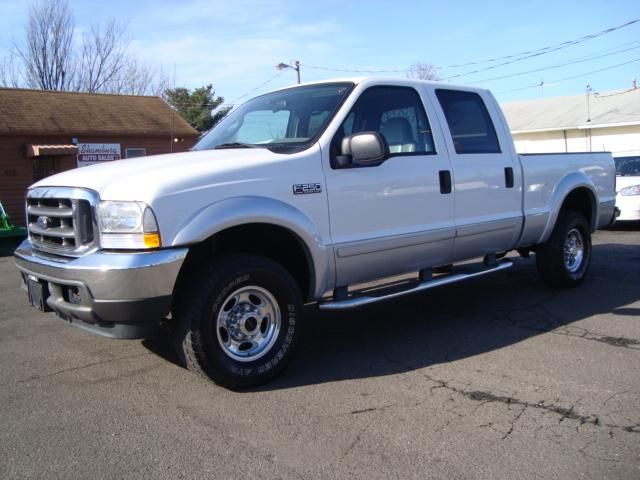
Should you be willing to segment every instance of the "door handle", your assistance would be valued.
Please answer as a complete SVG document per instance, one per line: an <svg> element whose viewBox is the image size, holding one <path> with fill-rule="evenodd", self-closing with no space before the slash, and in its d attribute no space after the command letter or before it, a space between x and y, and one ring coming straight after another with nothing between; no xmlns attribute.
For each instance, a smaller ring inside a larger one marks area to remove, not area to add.
<svg viewBox="0 0 640 480"><path fill-rule="evenodd" d="M446 170L439 171L440 190L441 194L448 194L452 192L452 188L451 177L450 171Z"/></svg>
<svg viewBox="0 0 640 480"><path fill-rule="evenodd" d="M513 188L514 186L514 175L513 168L511 167L507 167L504 169L505 175L505 184L506 188Z"/></svg>

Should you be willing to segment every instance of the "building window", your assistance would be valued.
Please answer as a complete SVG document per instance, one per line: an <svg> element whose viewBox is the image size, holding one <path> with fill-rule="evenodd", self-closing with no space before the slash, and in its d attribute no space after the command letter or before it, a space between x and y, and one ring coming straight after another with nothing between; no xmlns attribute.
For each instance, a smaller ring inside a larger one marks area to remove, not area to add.
<svg viewBox="0 0 640 480"><path fill-rule="evenodd" d="M33 158L33 181L36 182L43 179L60 172L60 164L58 156L39 156Z"/></svg>
<svg viewBox="0 0 640 480"><path fill-rule="evenodd" d="M125 158L133 158L146 156L147 154L146 148L126 148L125 151Z"/></svg>

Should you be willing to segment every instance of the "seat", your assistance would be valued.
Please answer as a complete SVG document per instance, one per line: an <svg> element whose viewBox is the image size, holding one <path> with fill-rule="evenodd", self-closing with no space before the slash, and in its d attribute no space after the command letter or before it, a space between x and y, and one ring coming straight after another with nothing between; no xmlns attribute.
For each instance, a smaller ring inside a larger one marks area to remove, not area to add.
<svg viewBox="0 0 640 480"><path fill-rule="evenodd" d="M412 133L412 129L407 119L399 117L389 119L383 123L380 128L380 132L385 138L389 146L390 153L399 153L416 152L416 143Z"/></svg>

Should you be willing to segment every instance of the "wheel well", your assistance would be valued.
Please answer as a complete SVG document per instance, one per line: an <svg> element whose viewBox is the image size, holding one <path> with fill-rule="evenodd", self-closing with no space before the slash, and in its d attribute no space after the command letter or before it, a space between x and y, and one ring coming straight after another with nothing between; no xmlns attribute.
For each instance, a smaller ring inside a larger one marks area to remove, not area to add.
<svg viewBox="0 0 640 480"><path fill-rule="evenodd" d="M313 296L314 282L314 271L311 256L303 242L297 235L286 228L270 224L247 224L229 228L217 233L203 242L191 247L180 272L174 292L178 290L183 282L187 280L191 272L211 263L212 259L216 256L235 253L249 253L261 255L280 263L293 277L299 286L303 298L309 299Z"/></svg>
<svg viewBox="0 0 640 480"><path fill-rule="evenodd" d="M592 193L586 188L582 187L574 190L564 199L561 210L571 210L579 212L584 215L593 230L594 225L593 216L595 207Z"/></svg>

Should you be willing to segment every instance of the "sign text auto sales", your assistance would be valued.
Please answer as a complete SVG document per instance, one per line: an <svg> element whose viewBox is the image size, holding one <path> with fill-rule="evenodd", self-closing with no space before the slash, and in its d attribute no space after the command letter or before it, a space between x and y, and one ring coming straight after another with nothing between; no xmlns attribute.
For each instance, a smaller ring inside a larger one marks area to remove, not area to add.
<svg viewBox="0 0 640 480"><path fill-rule="evenodd" d="M119 160L121 156L120 144L105 144L83 143L79 143L78 148L77 161L78 167L86 166L102 162L109 161Z"/></svg>

